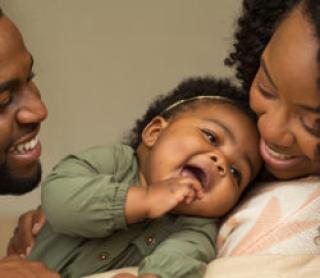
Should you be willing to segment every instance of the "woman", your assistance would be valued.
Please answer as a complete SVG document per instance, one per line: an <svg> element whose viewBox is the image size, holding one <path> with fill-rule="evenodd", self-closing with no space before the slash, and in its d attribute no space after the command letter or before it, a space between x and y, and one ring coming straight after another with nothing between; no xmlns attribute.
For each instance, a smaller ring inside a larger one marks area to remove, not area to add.
<svg viewBox="0 0 320 278"><path fill-rule="evenodd" d="M235 39L234 50L226 61L229 66L235 67L237 75L244 89L250 92L250 104L258 117L258 126L261 136L260 150L267 170L270 174L268 178L274 180L292 180L279 182L263 183L247 196L246 200L224 221L219 238L220 246L220 256L252 254L320 254L320 232L318 228L320 224L319 214L320 208L320 181L316 176L320 174L320 37L320 2L316 0L244 0L243 5L243 13L239 19ZM9 251L19 250L18 235L11 243ZM33 217L29 214L25 222L31 223Z"/></svg>
<svg viewBox="0 0 320 278"><path fill-rule="evenodd" d="M278 1L244 1L244 14L239 20L239 29L236 34L235 50L226 61L230 66L236 66L237 76L242 82L243 89L250 90L250 104L258 117L258 125L261 136L261 153L265 161L267 171L279 179L290 179L307 175L320 173L320 113L319 70L319 60L320 22L320 1L306 0Z"/></svg>
<svg viewBox="0 0 320 278"><path fill-rule="evenodd" d="M220 256L258 254L320 254L320 233L318 229L320 222L319 214L320 208L320 179L311 176L320 174L320 88L319 82L320 2L315 0L293 0L281 1L245 0L243 7L243 13L238 22L234 50L226 60L227 65L235 67L237 75L244 89L250 91L250 105L258 117L258 126L261 137L260 152L265 162L265 167L272 180L292 180L290 181L260 183L234 213L230 215L223 225L220 234Z"/></svg>

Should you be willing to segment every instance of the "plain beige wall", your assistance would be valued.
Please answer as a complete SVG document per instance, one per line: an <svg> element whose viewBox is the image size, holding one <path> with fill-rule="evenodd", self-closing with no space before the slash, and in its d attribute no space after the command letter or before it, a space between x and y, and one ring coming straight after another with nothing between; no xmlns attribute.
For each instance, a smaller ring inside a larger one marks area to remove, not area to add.
<svg viewBox="0 0 320 278"><path fill-rule="evenodd" d="M114 0L1 0L0 4L6 13L18 26L24 35L25 41L35 60L36 81L49 108L49 117L43 126L41 133L43 148L42 158L45 174L60 159L68 153L94 145L111 143L122 137L133 125L135 119L141 115L155 95L166 92L171 89L183 78L194 75L206 75L227 76L231 74L223 65L223 59L231 46L233 27L241 1L233 0ZM0 215L4 218L11 218L39 204L40 189L23 197L0 197Z"/></svg>

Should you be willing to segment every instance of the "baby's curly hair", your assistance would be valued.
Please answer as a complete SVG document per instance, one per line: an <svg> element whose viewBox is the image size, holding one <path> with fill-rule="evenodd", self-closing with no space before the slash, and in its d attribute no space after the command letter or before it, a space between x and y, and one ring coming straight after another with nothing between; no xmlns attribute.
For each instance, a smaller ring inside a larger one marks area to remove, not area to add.
<svg viewBox="0 0 320 278"><path fill-rule="evenodd" d="M167 108L181 100L186 100L201 96L221 96L231 100L231 104L236 106L250 117L254 122L256 119L255 115L249 107L248 102L248 95L244 93L241 89L231 84L230 80L226 79L217 79L213 77L193 77L195 78L190 78L183 81L175 88L167 94L158 96L151 104L144 115L136 121L135 127L130 131L128 138L124 141L136 150L141 141L141 135L143 130L152 119L157 116L160 115L166 119L168 119L187 109L191 109L197 106L197 105L214 101L213 99L207 98L198 99L198 100L187 101L172 108Z"/></svg>
<svg viewBox="0 0 320 278"><path fill-rule="evenodd" d="M242 14L237 21L238 25L235 34L235 41L233 45L234 49L225 60L225 65L235 67L236 71L236 76L241 82L242 87L247 93L249 90L260 63L260 58L264 49L269 41L273 33L278 25L297 5L302 4L306 15L314 26L316 36L320 41L320 0L315 0L243 0ZM320 60L320 55L318 55L318 63Z"/></svg>

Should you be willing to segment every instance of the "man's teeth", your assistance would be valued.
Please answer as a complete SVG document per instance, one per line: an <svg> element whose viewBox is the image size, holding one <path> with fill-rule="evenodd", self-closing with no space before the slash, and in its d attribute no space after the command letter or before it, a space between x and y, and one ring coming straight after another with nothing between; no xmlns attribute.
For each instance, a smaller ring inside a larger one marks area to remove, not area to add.
<svg viewBox="0 0 320 278"><path fill-rule="evenodd" d="M31 150L36 146L38 142L38 138L36 137L34 138L33 139L29 141L19 145L15 147L15 151L19 153L20 154L25 153Z"/></svg>
<svg viewBox="0 0 320 278"><path fill-rule="evenodd" d="M286 160L294 158L294 156L289 155L277 152L272 149L268 146L266 146L266 149L269 154L273 157L277 159Z"/></svg>

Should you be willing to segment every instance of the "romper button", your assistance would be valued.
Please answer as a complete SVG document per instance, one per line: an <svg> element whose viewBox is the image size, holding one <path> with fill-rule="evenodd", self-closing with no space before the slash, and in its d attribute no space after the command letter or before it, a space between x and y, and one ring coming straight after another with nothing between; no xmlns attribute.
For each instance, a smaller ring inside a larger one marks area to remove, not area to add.
<svg viewBox="0 0 320 278"><path fill-rule="evenodd" d="M104 261L108 260L109 256L109 254L105 252L103 253L101 253L99 257L101 261Z"/></svg>
<svg viewBox="0 0 320 278"><path fill-rule="evenodd" d="M155 240L154 236L150 235L151 236L147 236L145 239L145 241L147 245L151 245L154 244Z"/></svg>
<svg viewBox="0 0 320 278"><path fill-rule="evenodd" d="M314 241L315 245L320 246L320 236L316 236L314 239Z"/></svg>

